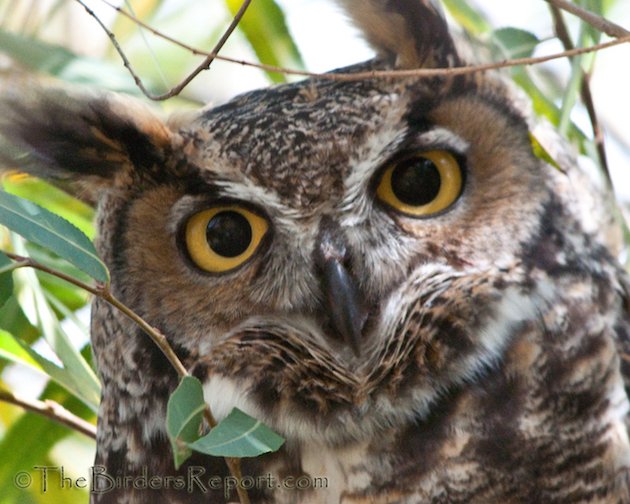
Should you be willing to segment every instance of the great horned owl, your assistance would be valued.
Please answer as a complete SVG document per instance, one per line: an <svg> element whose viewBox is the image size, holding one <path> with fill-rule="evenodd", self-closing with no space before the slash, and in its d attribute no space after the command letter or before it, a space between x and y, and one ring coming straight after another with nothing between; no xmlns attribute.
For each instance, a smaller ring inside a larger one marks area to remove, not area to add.
<svg viewBox="0 0 630 504"><path fill-rule="evenodd" d="M2 100L2 133L29 158L19 157L24 169L48 178L72 180L98 200L99 250L110 269L114 294L165 334L178 354L204 385L205 397L219 420L235 406L263 421L287 439L280 452L243 461L243 474L258 479L248 493L254 503L446 503L629 502L628 382L630 375L629 282L611 252L612 243L594 215L597 202L572 165L563 174L532 154L528 123L502 82L493 76L477 73L457 76L366 78L348 81L315 79L253 92L187 118L164 122L138 103L121 96L54 89L6 90ZM152 342L126 318L98 299L93 307L92 342L103 386L96 463L117 476L225 475L224 460L196 455L175 472L164 425L166 401L179 379ZM343 73L457 66L464 64L438 7L428 0L348 0L341 2L379 53L374 60L343 69ZM222 502L236 498L219 488L122 488L93 496L93 502L146 503ZM326 482L320 488L298 489L265 483L306 476Z"/></svg>

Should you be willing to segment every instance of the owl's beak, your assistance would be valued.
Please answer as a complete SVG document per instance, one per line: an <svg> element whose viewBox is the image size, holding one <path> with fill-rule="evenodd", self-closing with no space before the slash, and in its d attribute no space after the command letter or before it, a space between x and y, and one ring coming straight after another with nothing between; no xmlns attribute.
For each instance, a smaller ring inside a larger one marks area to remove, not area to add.
<svg viewBox="0 0 630 504"><path fill-rule="evenodd" d="M348 261L347 249L341 230L330 218L324 218L322 222L315 252L316 261L321 273L322 286L331 321L334 327L344 340L352 349L355 355L359 356L362 340L362 333L367 317L362 295L355 280L347 267Z"/></svg>

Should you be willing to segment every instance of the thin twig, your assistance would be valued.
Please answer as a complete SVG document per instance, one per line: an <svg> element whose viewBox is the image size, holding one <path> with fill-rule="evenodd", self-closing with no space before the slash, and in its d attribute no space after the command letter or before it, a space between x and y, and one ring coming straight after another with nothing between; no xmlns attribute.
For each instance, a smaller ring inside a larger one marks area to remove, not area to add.
<svg viewBox="0 0 630 504"><path fill-rule="evenodd" d="M29 266L28 262L23 263L19 262L12 262L1 268L0 269L0 275L11 272L17 269L27 266Z"/></svg>
<svg viewBox="0 0 630 504"><path fill-rule="evenodd" d="M192 72L179 84L166 93L153 97L152 100L163 100L177 95L201 72L209 69L211 64L216 58L216 57L241 20L252 0L245 0L236 14L233 20L225 32L211 52L197 68Z"/></svg>
<svg viewBox="0 0 630 504"><path fill-rule="evenodd" d="M105 31L112 42L116 50L123 60L125 66L130 72L144 94L153 101L161 101L179 95L184 88L201 72L209 69L212 63L218 56L219 51L221 50L239 23L251 3L252 0L244 0L240 8L232 21L216 45L211 52L207 54L203 62L199 65L182 81L177 85L165 93L157 95L150 93L142 83L140 79L132 69L128 59L115 39L115 35L101 22L91 9L88 8L82 0L76 0L98 22ZM115 5L105 0L101 0L122 15L126 16L136 22L137 18ZM141 27L148 30L154 34L157 32L143 23L136 23Z"/></svg>
<svg viewBox="0 0 630 504"><path fill-rule="evenodd" d="M402 78L411 77L418 78L447 77L489 71L508 67L533 65L557 59L595 52L626 43L630 42L630 34L614 40L583 48L576 48L572 50L545 56L515 59L480 65L432 69L412 69L381 71L371 71L352 73L320 73L291 69L232 58L197 49L160 32L123 10L110 4L106 0L102 0L120 13L155 35L197 55L212 57L219 60L260 69L267 72L337 81L354 81L366 79ZM84 6L89 14L97 20L109 37L140 90L151 100L153 96L147 91L140 78L135 72L116 40L114 34L109 31L93 12ZM82 0L74 0L83 5Z"/></svg>
<svg viewBox="0 0 630 504"><path fill-rule="evenodd" d="M29 267L48 273L89 292L96 296L100 296L100 289L77 279L60 271L55 270L44 265L36 261L29 257L26 257L11 253L3 250L2 253L16 262L16 268Z"/></svg>
<svg viewBox="0 0 630 504"><path fill-rule="evenodd" d="M581 98L587 110L592 127L593 133L593 138L597 151L600 164L608 185L611 190L613 189L613 184L609 169L605 146L604 134L597 115L590 87L591 72L584 72L581 84ZM574 46L563 18L561 9L554 5L550 5L550 8L554 22L555 31L565 50L573 50Z"/></svg>
<svg viewBox="0 0 630 504"><path fill-rule="evenodd" d="M20 407L28 411L44 416L96 440L96 426L75 415L56 402L51 400L42 401L34 399L25 398L4 390L0 390L0 401L12 404Z"/></svg>
<svg viewBox="0 0 630 504"><path fill-rule="evenodd" d="M114 35L94 12L81 0L74 0L83 7L86 11L102 28L109 38L116 51L122 59L124 65L128 70L132 76L136 85L144 95L151 99L152 99L152 94L145 86L143 82L133 69L130 63L116 39ZM131 15L129 17L134 18Z"/></svg>
<svg viewBox="0 0 630 504"><path fill-rule="evenodd" d="M564 10L573 14L589 24L597 30L615 38L621 38L629 36L630 32L621 26L614 23L604 18L565 0L545 0L550 4L560 9Z"/></svg>

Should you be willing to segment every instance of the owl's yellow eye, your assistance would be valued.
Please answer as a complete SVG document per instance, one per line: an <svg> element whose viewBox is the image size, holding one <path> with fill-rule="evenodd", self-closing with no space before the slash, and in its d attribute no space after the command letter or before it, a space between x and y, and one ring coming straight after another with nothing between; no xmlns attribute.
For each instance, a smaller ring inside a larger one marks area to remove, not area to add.
<svg viewBox="0 0 630 504"><path fill-rule="evenodd" d="M200 268L210 273L223 273L236 268L250 259L260 245L262 240L269 228L267 220L251 211L236 205L229 205L212 208L195 214L188 220L185 230L185 242L188 253L193 262Z"/></svg>
<svg viewBox="0 0 630 504"><path fill-rule="evenodd" d="M399 212L414 217L429 216L444 210L454 203L460 195L463 183L462 170L458 162L453 155L446 151L437 150L419 153L395 163L388 167L381 177L376 190L376 195L381 201Z"/></svg>

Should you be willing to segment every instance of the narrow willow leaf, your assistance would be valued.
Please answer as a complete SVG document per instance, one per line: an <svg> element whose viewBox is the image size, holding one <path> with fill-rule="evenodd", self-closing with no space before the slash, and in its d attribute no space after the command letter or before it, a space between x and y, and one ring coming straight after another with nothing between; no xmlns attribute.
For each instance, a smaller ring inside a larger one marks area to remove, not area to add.
<svg viewBox="0 0 630 504"><path fill-rule="evenodd" d="M0 223L29 240L53 251L98 281L105 283L109 281L109 272L98 256L91 241L77 228L64 219L25 199L0 191Z"/></svg>
<svg viewBox="0 0 630 504"><path fill-rule="evenodd" d="M47 370L51 377L73 392L92 408L99 404L100 396L100 383L93 369L72 342L62 327L56 315L48 302L38 278L34 270L30 268L22 268L14 273L15 288L16 296L24 314L32 325L37 328L63 365L63 371L53 375L53 371ZM26 255L24 240L14 234L13 246L16 253L20 255Z"/></svg>
<svg viewBox="0 0 630 504"><path fill-rule="evenodd" d="M491 28L491 26L485 17L480 13L478 9L474 8L465 0L444 0L444 4L457 23L465 28L470 33L474 35L479 35L488 32Z"/></svg>
<svg viewBox="0 0 630 504"><path fill-rule="evenodd" d="M169 399L167 406L167 431L173 451L176 470L190 457L192 451L188 444L199 438L199 431L205 406L201 383L195 377L185 376Z"/></svg>
<svg viewBox="0 0 630 504"><path fill-rule="evenodd" d="M285 66L303 68L303 63L299 51L288 30L283 12L274 0L258 0L251 3L247 11L239 24L239 28L244 34L261 62L277 66ZM236 14L242 4L242 0L225 0L227 6L232 14ZM275 82L285 82L285 77L281 74L273 73L268 76Z"/></svg>
<svg viewBox="0 0 630 504"><path fill-rule="evenodd" d="M94 209L61 189L33 176L17 172L10 172L2 178L2 184L6 192L31 201L72 223L91 239L95 237L94 214Z"/></svg>
<svg viewBox="0 0 630 504"><path fill-rule="evenodd" d="M536 47L541 42L535 35L528 31L511 27L508 27L496 30L492 33L492 37L493 42L501 46L504 57L511 59L531 57Z"/></svg>
<svg viewBox="0 0 630 504"><path fill-rule="evenodd" d="M562 168L553 158L549 153L538 140L531 131L529 134L530 141L534 155L540 159L546 162L558 170L564 172Z"/></svg>
<svg viewBox="0 0 630 504"><path fill-rule="evenodd" d="M85 392L86 387L77 381L69 371L57 365L40 355L18 339L4 330L0 330L0 359L4 359L8 361L26 366L47 376L82 401L93 410L96 411L98 404L98 398Z"/></svg>
<svg viewBox="0 0 630 504"><path fill-rule="evenodd" d="M9 270L2 272L4 268L10 268L13 262L12 263L11 259L4 254L0 252L0 308L9 298L13 292L13 285L12 272L13 271Z"/></svg>
<svg viewBox="0 0 630 504"><path fill-rule="evenodd" d="M514 67L510 70L513 79L525 92L529 97L536 115L546 117L556 128L560 125L562 118L562 111L556 104L550 92L541 90L532 75L535 70L531 67L521 66L523 67ZM495 59L508 59L532 56L536 47L541 41L533 34L524 30L509 27L494 31L491 37L492 47ZM571 122L567 133L570 139L582 144L586 139L584 133Z"/></svg>
<svg viewBox="0 0 630 504"><path fill-rule="evenodd" d="M21 343L12 335L4 330L0 329L0 358L5 359L12 362L21 364L42 373L47 374L43 367L42 367L32 355L33 351L29 348ZM51 362L50 366L55 366Z"/></svg>
<svg viewBox="0 0 630 504"><path fill-rule="evenodd" d="M239 458L244 457L255 457L262 454L276 451L281 447L285 440L261 422L249 416L235 407L231 413L205 436L188 445L196 451L214 456L233 457Z"/></svg>

